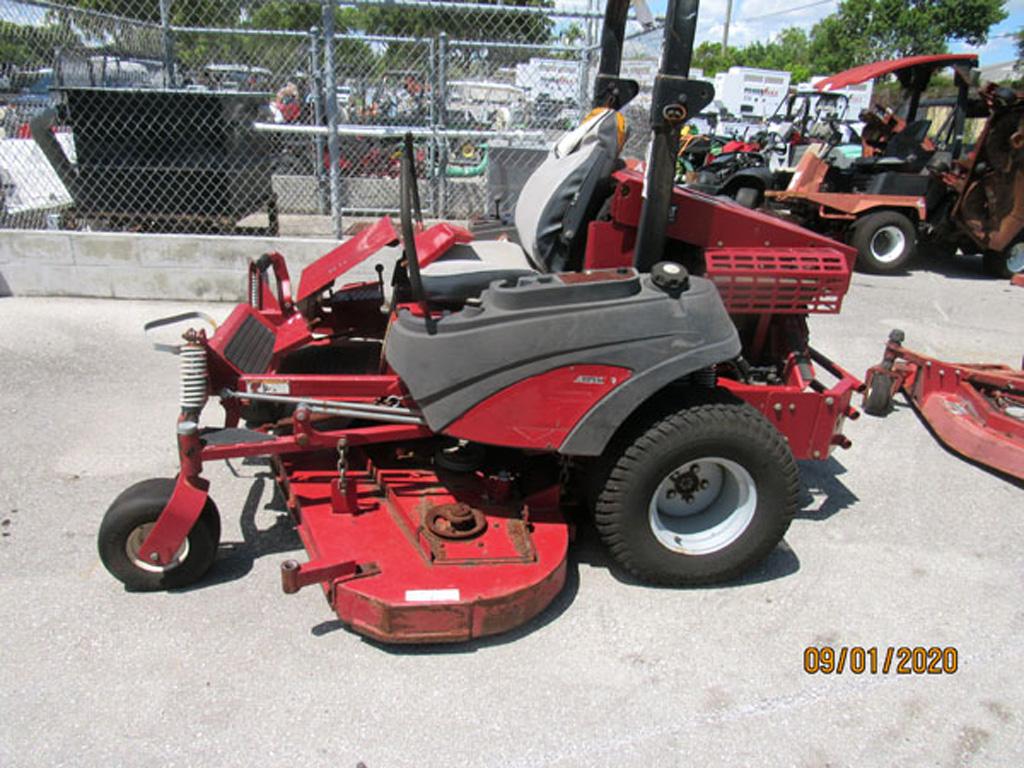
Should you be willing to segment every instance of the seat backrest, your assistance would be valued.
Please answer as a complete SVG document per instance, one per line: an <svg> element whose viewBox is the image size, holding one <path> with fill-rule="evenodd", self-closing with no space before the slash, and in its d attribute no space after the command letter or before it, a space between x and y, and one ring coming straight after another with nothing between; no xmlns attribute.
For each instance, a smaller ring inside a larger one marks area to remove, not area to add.
<svg viewBox="0 0 1024 768"><path fill-rule="evenodd" d="M922 153L922 144L926 138L931 127L931 120L921 119L908 124L903 130L893 136L887 144L884 153L885 157L907 158Z"/></svg>
<svg viewBox="0 0 1024 768"><path fill-rule="evenodd" d="M528 179L519 194L515 212L515 223L520 242L534 266L545 273L566 270L573 243L586 227L586 213L607 187L625 139L625 120L615 110L603 109L592 112L581 125L558 141L541 164Z"/></svg>

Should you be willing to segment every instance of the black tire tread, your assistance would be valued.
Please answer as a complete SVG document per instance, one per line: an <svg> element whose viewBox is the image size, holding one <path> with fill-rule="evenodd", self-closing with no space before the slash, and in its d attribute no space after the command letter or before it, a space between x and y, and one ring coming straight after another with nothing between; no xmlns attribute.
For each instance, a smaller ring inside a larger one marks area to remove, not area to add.
<svg viewBox="0 0 1024 768"><path fill-rule="evenodd" d="M634 576L646 582L669 586L700 585L733 579L769 554L783 537L797 511L800 486L799 470L784 438L757 410L744 403L712 402L683 409L658 418L630 441L628 435L618 450L607 451L613 458L603 471L604 485L595 503L595 524L600 536L616 561ZM782 482L788 502L782 514L777 516L774 528L753 553L727 571L718 571L681 578L654 571L639 560L623 534L628 521L623 513L627 500L624 487L627 477L662 450L661 442L710 429L738 429L765 442L771 454L769 459L783 468Z"/></svg>
<svg viewBox="0 0 1024 768"><path fill-rule="evenodd" d="M188 557L177 567L163 573L153 573L142 571L131 564L124 552L124 540L136 526L155 520L173 492L176 480L172 478L156 478L136 483L118 495L105 514L96 537L100 558L105 568L131 591L156 591L186 586L200 579L207 571L215 559L221 533L221 521L216 505L208 498L198 519L189 534L190 548Z"/></svg>
<svg viewBox="0 0 1024 768"><path fill-rule="evenodd" d="M863 404L863 410L869 415L879 417L885 416L892 409L893 401L891 388L893 383L890 375L876 373L872 375L865 394Z"/></svg>

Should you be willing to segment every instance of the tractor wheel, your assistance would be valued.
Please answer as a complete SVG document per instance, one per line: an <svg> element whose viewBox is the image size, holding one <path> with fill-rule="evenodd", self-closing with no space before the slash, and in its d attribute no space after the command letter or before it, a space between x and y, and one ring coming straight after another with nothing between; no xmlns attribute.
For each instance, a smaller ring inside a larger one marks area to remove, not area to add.
<svg viewBox="0 0 1024 768"><path fill-rule="evenodd" d="M647 582L668 585L696 585L734 578L767 556L782 539L798 507L799 471L784 437L750 405L732 402L718 402L685 408L660 419L631 440L621 440L604 460L603 482L595 507L596 528L615 559L629 572Z"/></svg>
<svg viewBox="0 0 1024 768"><path fill-rule="evenodd" d="M983 265L986 273L997 278L1007 280L1011 279L1015 274L1024 273L1024 240L1017 240L1002 252L988 251L983 255Z"/></svg>
<svg viewBox="0 0 1024 768"><path fill-rule="evenodd" d="M914 255L917 237L915 226L907 216L895 211L880 211L864 215L853 225L851 243L858 251L858 264L866 271L876 273L890 273L902 269Z"/></svg>
<svg viewBox="0 0 1024 768"><path fill-rule="evenodd" d="M749 209L756 209L760 204L763 196L763 192L755 187L740 187L734 193L733 197L738 204Z"/></svg>
<svg viewBox="0 0 1024 768"><path fill-rule="evenodd" d="M893 403L892 390L893 379L890 374L874 372L869 379L863 401L863 409L869 415L879 417L885 416L892 408Z"/></svg>
<svg viewBox="0 0 1024 768"><path fill-rule="evenodd" d="M175 485L175 479L161 478L143 481L132 486L118 496L105 514L98 535L98 547L100 558L107 570L131 591L153 591L186 586L199 580L207 571L215 560L220 537L220 518L213 500L208 499L198 519L172 562L162 566L142 561L138 555L140 547L172 495Z"/></svg>

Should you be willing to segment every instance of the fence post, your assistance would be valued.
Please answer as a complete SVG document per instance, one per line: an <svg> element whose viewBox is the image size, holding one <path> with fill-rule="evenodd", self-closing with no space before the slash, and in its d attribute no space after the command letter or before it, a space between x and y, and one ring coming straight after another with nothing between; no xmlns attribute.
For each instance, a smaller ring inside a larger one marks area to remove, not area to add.
<svg viewBox="0 0 1024 768"><path fill-rule="evenodd" d="M172 88L176 87L176 80L174 63L173 34L171 28L170 10L171 0L159 0L159 8L161 20L164 76L165 87Z"/></svg>
<svg viewBox="0 0 1024 768"><path fill-rule="evenodd" d="M324 125L324 87L318 42L320 31L315 25L309 29L309 70L311 74L311 93L313 101L313 121L316 126ZM324 164L325 154L325 138L319 134L314 137L313 152L313 170L317 185L318 212L322 215L327 214L330 209L330 197L329 184Z"/></svg>
<svg viewBox="0 0 1024 768"><path fill-rule="evenodd" d="M330 200L331 214L335 238L340 240L343 234L339 159L337 92L334 62L335 32L334 7L334 0L324 0L322 7L323 13L323 29L325 41L324 60L324 95L328 128L327 142L330 165L329 177L330 181Z"/></svg>
<svg viewBox="0 0 1024 768"><path fill-rule="evenodd" d="M580 114L577 116L580 117L586 113L591 101L589 83L588 83L590 68L591 54L589 45L585 44L580 50L579 73L578 78L579 82L578 105Z"/></svg>
<svg viewBox="0 0 1024 768"><path fill-rule="evenodd" d="M437 95L437 106L435 114L435 123L441 129L446 128L447 94L447 34L443 31L439 33L437 51L438 65L436 70L437 80L435 91ZM447 138L439 135L438 177L437 216L443 219L447 217L447 185L448 143Z"/></svg>

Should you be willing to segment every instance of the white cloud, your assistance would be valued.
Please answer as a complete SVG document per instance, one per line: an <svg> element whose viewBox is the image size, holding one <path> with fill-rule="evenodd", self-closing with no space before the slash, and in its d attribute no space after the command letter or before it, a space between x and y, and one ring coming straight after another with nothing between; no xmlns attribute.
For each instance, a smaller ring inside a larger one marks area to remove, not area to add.
<svg viewBox="0 0 1024 768"><path fill-rule="evenodd" d="M788 27L798 27L809 30L816 22L833 12L838 5L837 1L801 9L814 0L735 0L730 28L730 44L741 46L758 41L766 42ZM720 41L723 33L726 5L725 0L716 0L701 4L701 18L698 34L698 42L705 40Z"/></svg>

